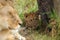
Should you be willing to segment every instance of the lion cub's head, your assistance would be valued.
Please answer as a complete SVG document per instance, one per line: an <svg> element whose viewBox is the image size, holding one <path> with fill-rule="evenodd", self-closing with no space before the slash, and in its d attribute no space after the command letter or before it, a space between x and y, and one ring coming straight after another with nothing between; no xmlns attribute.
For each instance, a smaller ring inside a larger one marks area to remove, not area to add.
<svg viewBox="0 0 60 40"><path fill-rule="evenodd" d="M22 24L22 22L17 13L15 9L8 5L4 6L4 7L0 9L0 29L8 28L13 29L19 28L17 26L20 24ZM3 26L3 27L2 28L2 26Z"/></svg>

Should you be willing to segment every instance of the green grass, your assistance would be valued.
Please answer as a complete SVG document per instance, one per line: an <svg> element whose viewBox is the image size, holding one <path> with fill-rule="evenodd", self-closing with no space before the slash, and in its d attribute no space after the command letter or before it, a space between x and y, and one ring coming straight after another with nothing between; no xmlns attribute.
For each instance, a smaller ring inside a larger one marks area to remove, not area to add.
<svg viewBox="0 0 60 40"><path fill-rule="evenodd" d="M35 0L16 0L14 8L15 7L16 8L21 19L25 18L24 17L24 13L26 13L33 12L38 10L37 1Z"/></svg>

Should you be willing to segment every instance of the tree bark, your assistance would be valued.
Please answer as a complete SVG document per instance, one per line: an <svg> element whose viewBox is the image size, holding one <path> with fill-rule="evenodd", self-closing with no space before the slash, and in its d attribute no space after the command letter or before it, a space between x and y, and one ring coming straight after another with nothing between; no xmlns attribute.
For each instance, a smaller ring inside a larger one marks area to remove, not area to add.
<svg viewBox="0 0 60 40"><path fill-rule="evenodd" d="M59 17L60 15L60 0L53 0L54 2L54 6L55 10Z"/></svg>
<svg viewBox="0 0 60 40"><path fill-rule="evenodd" d="M49 18L50 14L52 11L54 7L53 1L51 0L37 0L38 6L38 11L41 16L42 22L41 21L42 25L42 26L46 27L49 22Z"/></svg>

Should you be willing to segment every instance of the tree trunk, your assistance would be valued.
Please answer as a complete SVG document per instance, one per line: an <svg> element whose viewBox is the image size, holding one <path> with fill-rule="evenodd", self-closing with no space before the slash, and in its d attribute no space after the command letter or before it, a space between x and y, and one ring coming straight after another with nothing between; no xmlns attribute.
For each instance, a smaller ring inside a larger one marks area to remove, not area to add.
<svg viewBox="0 0 60 40"><path fill-rule="evenodd" d="M54 7L56 12L60 17L60 0L53 0L54 2Z"/></svg>
<svg viewBox="0 0 60 40"><path fill-rule="evenodd" d="M47 28L46 27L48 24L50 19L49 16L52 11L54 7L53 2L52 0L37 0L38 6L39 15L41 15L41 24L43 28Z"/></svg>

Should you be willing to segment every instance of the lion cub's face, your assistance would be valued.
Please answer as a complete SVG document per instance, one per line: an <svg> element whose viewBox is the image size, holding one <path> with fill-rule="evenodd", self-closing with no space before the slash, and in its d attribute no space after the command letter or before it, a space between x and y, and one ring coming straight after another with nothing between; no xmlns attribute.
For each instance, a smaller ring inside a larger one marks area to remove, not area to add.
<svg viewBox="0 0 60 40"><path fill-rule="evenodd" d="M1 20L0 25L4 24L5 27L8 27L12 29L16 29L19 24L22 24L22 22L21 19L19 17L15 9L12 8L11 6L7 5L0 9L0 18L3 18L3 19L0 19ZM2 22L2 24L1 23ZM5 24L4 23L5 23ZM5 24L6 24L6 25Z"/></svg>

